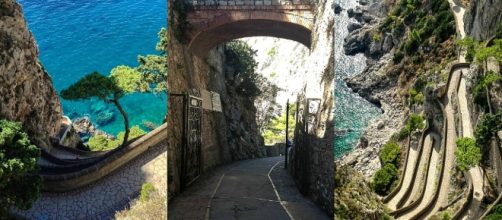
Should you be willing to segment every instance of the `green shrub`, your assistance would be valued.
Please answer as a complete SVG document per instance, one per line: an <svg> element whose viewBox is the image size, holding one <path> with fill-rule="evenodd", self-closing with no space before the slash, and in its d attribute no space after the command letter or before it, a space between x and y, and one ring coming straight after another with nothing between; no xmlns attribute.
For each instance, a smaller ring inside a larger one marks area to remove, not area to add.
<svg viewBox="0 0 502 220"><path fill-rule="evenodd" d="M399 132L398 136L398 140L402 140L412 133L414 131L418 129L423 129L425 125L423 122L424 120L423 116L422 116L418 114L411 114L407 120L406 123L405 127Z"/></svg>
<svg viewBox="0 0 502 220"><path fill-rule="evenodd" d="M153 193L156 192L156 189L152 183L144 183L141 188L140 197L140 201L144 202L148 200Z"/></svg>
<svg viewBox="0 0 502 220"><path fill-rule="evenodd" d="M14 207L24 210L29 209L34 201L38 199L42 185L42 181L38 173L39 169L37 164L37 160L41 154L41 150L30 142L28 136L22 129L21 123L4 120L0 120L0 219L8 219L10 209Z"/></svg>
<svg viewBox="0 0 502 220"><path fill-rule="evenodd" d="M496 114L485 114L478 123L475 130L475 134L476 142L477 146L484 147L489 147L487 146L491 138L495 135L497 131L502 130L502 111L500 111Z"/></svg>
<svg viewBox="0 0 502 220"><path fill-rule="evenodd" d="M502 79L502 75L492 72L494 71L488 71L485 75L480 77L476 82L473 88L473 95L475 103L476 103L485 108L489 107L488 106L486 95L486 89L490 87L493 83Z"/></svg>
<svg viewBox="0 0 502 220"><path fill-rule="evenodd" d="M396 142L390 142L386 144L385 144L379 154L382 164L392 164L396 166L397 167L398 166L401 152L401 150L399 146Z"/></svg>
<svg viewBox="0 0 502 220"><path fill-rule="evenodd" d="M390 189L391 186L395 180L396 180L398 171L396 167L392 164L388 163L390 164L385 164L382 169L378 170L373 177L372 186L375 191L376 192L381 195L383 195L387 194Z"/></svg>
<svg viewBox="0 0 502 220"><path fill-rule="evenodd" d="M442 216L442 220L450 220L452 218L449 212L443 212Z"/></svg>
<svg viewBox="0 0 502 220"><path fill-rule="evenodd" d="M400 63L403 58L404 58L404 54L400 51L398 51L394 53L393 60L394 63Z"/></svg>
<svg viewBox="0 0 502 220"><path fill-rule="evenodd" d="M457 138L456 143L457 147L455 151L456 163L459 168L461 171L465 171L475 166L480 163L481 157L481 152L480 148L476 146L475 140L471 138Z"/></svg>
<svg viewBox="0 0 502 220"><path fill-rule="evenodd" d="M113 140L114 139L108 139L106 136L102 135L98 135L92 136L89 140L87 144L90 150L93 151L102 151L111 150L116 148L122 144L124 138L125 132L120 132L117 136L117 138ZM130 133L129 135L130 139L133 139L141 136L147 133L138 126L134 126L130 129Z"/></svg>
<svg viewBox="0 0 502 220"><path fill-rule="evenodd" d="M225 55L226 61L235 71L235 76L239 76L243 79L242 83L238 86L238 92L246 96L253 97L259 96L261 92L258 86L259 74L255 71L258 65L254 58L256 53L246 42L242 41L231 41L225 45Z"/></svg>
<svg viewBox="0 0 502 220"><path fill-rule="evenodd" d="M486 216L483 220L498 220L502 219L502 204L498 204L493 207L493 208L490 212L490 214Z"/></svg>

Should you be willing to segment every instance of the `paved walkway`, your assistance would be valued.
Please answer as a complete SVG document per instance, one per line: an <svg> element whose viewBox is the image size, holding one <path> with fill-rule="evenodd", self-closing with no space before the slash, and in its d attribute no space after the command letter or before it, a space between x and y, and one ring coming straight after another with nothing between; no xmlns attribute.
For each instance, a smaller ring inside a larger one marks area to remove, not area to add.
<svg viewBox="0 0 502 220"><path fill-rule="evenodd" d="M484 196L483 185L483 171L479 166L475 166L469 170L469 174L473 183L473 188L474 192L473 195L473 199L467 211L467 214L461 219L475 219L478 217L481 207L481 203ZM458 93L458 99L462 122L462 133L463 137L474 138L470 114L468 107L467 97L466 80L462 77L459 88ZM467 68L465 71L469 71Z"/></svg>
<svg viewBox="0 0 502 220"><path fill-rule="evenodd" d="M426 219L430 217L439 211L440 207L448 203L448 196L450 189L450 173L453 168L455 164L455 157L454 153L456 149L456 128L454 112L455 112L455 106L452 99L456 98L457 86L459 82L461 74L461 70L455 70L452 74L447 94L447 103L445 103L446 121L447 130L446 139L445 160L443 172L441 175L443 175L442 181L440 187L438 199L431 211L426 218Z"/></svg>
<svg viewBox="0 0 502 220"><path fill-rule="evenodd" d="M426 207L433 198L436 190L438 186L437 187L437 183L440 173L438 167L440 164L442 154L441 153L441 145L437 141L433 141L432 136L428 134L424 142L426 148L433 147L432 154L430 160L429 168L427 174L427 182L425 186L424 197L418 206L415 209L397 219L404 219L402 220L410 219L416 215L421 211L426 208Z"/></svg>
<svg viewBox="0 0 502 220"><path fill-rule="evenodd" d="M414 183L412 182L412 178L415 173L414 171L416 166L419 164L417 160L419 155L420 146L411 147L411 145L409 148L406 168L407 169L403 171L404 173L405 171L402 185L400 188L398 193L387 203L387 207L391 209L392 210L396 210L398 202L402 199L406 192L408 188L413 187Z"/></svg>
<svg viewBox="0 0 502 220"><path fill-rule="evenodd" d="M257 219L261 220L268 219L320 219L330 219L326 214L307 199L303 197L297 189L292 179L283 167L283 157L270 157L236 162L226 166L220 167L200 177L196 183L171 201L169 205L169 219Z"/></svg>
<svg viewBox="0 0 502 220"><path fill-rule="evenodd" d="M19 213L21 215L29 219L48 219L52 220L65 219L109 219L114 216L115 212L123 210L129 204L131 200L137 197L143 183L148 182L152 183L161 192L167 192L167 143L164 141L153 147L130 162L97 182L74 191L62 193L44 193L39 200L36 201L30 210Z"/></svg>

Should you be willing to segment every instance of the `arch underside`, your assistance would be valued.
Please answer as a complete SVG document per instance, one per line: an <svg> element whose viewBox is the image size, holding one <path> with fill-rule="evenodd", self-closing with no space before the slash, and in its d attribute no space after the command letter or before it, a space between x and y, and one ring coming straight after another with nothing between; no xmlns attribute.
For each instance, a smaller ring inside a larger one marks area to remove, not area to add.
<svg viewBox="0 0 502 220"><path fill-rule="evenodd" d="M209 50L220 44L233 40L246 37L252 37L261 36L282 38L292 40L301 43L310 49L311 43L311 30L301 25L290 22L264 19L250 19L246 20L242 20L225 23L217 26L205 29L197 33L190 42L189 46L189 50L196 55L203 58Z"/></svg>

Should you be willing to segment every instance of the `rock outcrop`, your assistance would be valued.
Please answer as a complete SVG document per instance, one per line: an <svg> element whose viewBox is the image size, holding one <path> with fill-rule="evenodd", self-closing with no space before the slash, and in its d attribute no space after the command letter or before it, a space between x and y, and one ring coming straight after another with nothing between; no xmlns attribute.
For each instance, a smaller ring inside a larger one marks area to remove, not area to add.
<svg viewBox="0 0 502 220"><path fill-rule="evenodd" d="M51 146L51 139L56 137L60 129L62 117L62 110L57 93L53 87L51 78L45 70L38 59L39 52L33 36L29 30L23 16L21 6L13 0L0 0L0 118L22 122L24 128L29 135L31 140L38 146L49 150Z"/></svg>
<svg viewBox="0 0 502 220"><path fill-rule="evenodd" d="M466 10L464 17L464 27L466 34L470 36L479 41L486 41L496 33L497 29L501 26L502 18L501 8L502 6L502 0L472 0L470 4Z"/></svg>

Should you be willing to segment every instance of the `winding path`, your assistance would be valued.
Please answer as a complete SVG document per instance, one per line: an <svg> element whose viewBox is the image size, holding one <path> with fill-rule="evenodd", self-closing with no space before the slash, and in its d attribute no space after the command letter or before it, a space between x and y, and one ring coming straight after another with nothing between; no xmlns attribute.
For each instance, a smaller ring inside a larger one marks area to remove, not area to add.
<svg viewBox="0 0 502 220"><path fill-rule="evenodd" d="M466 220L469 219L478 219L481 208L481 203L484 196L483 186L483 182L484 178L482 169L477 165L469 170L469 174L471 178L473 185L473 189L474 191L472 200L465 214L462 219ZM470 114L468 107L467 96L466 80L462 77L458 91L458 101L461 115L462 125L462 133L463 137L473 138L473 132Z"/></svg>
<svg viewBox="0 0 502 220"><path fill-rule="evenodd" d="M268 219L320 219L331 219L307 199L302 196L296 187L294 181L283 167L283 157L272 157L235 162L226 166L220 167L204 175L193 185L170 202L169 207L169 219L255 219L259 220Z"/></svg>
<svg viewBox="0 0 502 220"><path fill-rule="evenodd" d="M432 148L432 149L429 166L427 173L427 181L425 185L425 191L423 191L423 198L417 207L413 209L409 212L397 218L405 220L410 219L418 214L423 210L426 209L429 203L433 198L435 194L440 173L438 167L440 165L441 157L441 145L433 139L431 135L427 135L424 145L426 147Z"/></svg>

